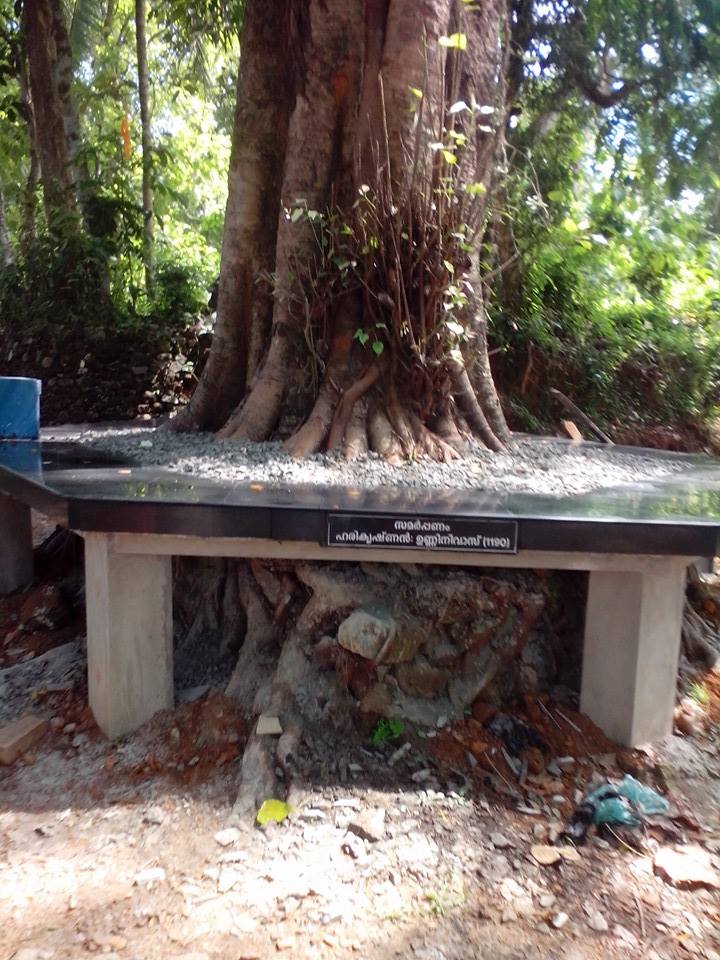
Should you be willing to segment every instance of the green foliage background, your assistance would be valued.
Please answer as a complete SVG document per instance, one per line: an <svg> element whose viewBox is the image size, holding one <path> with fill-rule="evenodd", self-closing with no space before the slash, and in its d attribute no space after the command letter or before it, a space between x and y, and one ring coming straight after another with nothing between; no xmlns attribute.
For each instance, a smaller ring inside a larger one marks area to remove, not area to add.
<svg viewBox="0 0 720 960"><path fill-rule="evenodd" d="M550 387L562 389L602 422L711 421L720 397L720 178L716 171L720 132L720 5L713 0L577 0L514 0L516 94L486 237L484 267L494 367L515 426L536 429L556 424L559 412L550 399ZM180 331L207 314L208 291L218 274L242 20L242 0L149 3L149 66L152 83L157 282L151 298L143 284L140 138L132 0L68 2L75 71L75 94L82 125L83 155L93 199L89 232L51 235L43 222L40 188L34 193L38 238L21 236L30 151L17 82L20 0L0 0L0 182L16 262L0 268L0 336L70 330L92 339L125 330ZM131 153L125 156L119 124L128 116Z"/></svg>

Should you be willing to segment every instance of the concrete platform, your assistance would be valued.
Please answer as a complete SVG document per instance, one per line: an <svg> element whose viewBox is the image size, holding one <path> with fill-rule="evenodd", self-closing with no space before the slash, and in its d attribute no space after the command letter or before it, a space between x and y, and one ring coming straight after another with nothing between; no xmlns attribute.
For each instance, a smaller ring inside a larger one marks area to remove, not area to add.
<svg viewBox="0 0 720 960"><path fill-rule="evenodd" d="M698 557L715 555L720 527L720 465L710 458L684 457L688 468L644 490L618 488L595 495L562 498L494 497L465 491L282 487L212 483L161 470L98 462L98 457L64 444L0 444L0 576L0 589L9 592L29 579L29 505L41 510L86 537L89 700L99 725L110 738L127 733L172 702L171 558L178 555L447 564L452 565L586 570L590 572L580 707L614 740L629 747L666 735L671 729L687 565Z"/></svg>

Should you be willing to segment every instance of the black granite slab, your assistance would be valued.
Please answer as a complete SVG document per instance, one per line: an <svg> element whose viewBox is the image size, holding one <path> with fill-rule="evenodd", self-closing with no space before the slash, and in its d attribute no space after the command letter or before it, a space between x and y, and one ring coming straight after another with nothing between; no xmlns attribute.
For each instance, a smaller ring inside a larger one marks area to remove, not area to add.
<svg viewBox="0 0 720 960"><path fill-rule="evenodd" d="M367 518L452 518L459 521L509 521L517 524L517 550L531 550L691 556L715 556L720 528L720 461L709 457L642 450L643 455L677 460L681 469L660 479L573 496L557 496L461 489L335 487L307 484L228 483L114 460L86 447L64 442L0 441L0 490L78 531L159 533L215 537L243 537L328 543L328 517L349 514ZM606 455L598 445L593 456Z"/></svg>

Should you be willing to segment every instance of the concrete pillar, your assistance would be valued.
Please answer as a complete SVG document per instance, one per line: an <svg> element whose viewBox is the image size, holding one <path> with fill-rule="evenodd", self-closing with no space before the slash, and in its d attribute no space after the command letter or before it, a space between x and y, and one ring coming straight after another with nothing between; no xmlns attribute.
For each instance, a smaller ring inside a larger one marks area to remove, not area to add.
<svg viewBox="0 0 720 960"><path fill-rule="evenodd" d="M646 572L591 572L586 616L581 695L581 709L614 741L630 747L663 737L671 732L675 698L685 590L686 567L675 558L658 562Z"/></svg>
<svg viewBox="0 0 720 960"><path fill-rule="evenodd" d="M141 556L113 553L110 536L94 533L85 534L85 557L89 702L97 723L108 737L115 738L132 731L159 711L173 707L172 584L171 556Z"/></svg>
<svg viewBox="0 0 720 960"><path fill-rule="evenodd" d="M30 583L33 578L33 565L31 511L29 507L4 494L0 494L0 595L7 594Z"/></svg>

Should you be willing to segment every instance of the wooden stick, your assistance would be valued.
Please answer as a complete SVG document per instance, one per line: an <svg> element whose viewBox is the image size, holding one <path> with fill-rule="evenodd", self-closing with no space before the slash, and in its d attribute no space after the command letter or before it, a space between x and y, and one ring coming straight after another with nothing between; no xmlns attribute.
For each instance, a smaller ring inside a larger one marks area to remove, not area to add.
<svg viewBox="0 0 720 960"><path fill-rule="evenodd" d="M561 402L564 407L578 420L595 436L602 442L609 445L613 445L613 441L602 431L592 419L588 416L568 397L560 391L554 388L550 388L550 393Z"/></svg>

